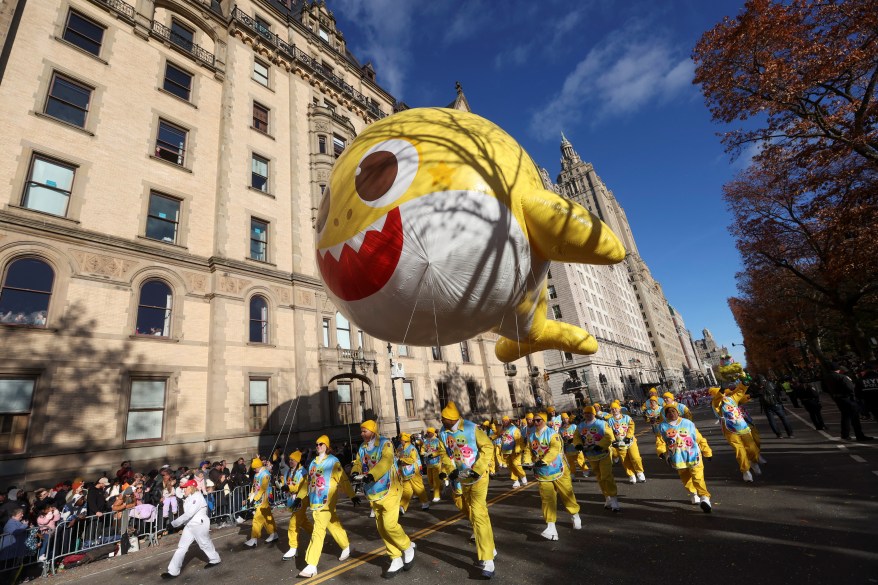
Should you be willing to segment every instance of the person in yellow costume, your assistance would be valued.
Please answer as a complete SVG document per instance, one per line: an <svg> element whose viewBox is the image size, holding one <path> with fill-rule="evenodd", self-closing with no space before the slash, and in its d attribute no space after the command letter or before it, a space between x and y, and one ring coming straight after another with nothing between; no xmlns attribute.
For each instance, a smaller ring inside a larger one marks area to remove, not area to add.
<svg viewBox="0 0 878 585"><path fill-rule="evenodd" d="M592 405L595 411L595 417L600 420L607 421L611 415L607 412L602 410L602 405L595 401Z"/></svg>
<svg viewBox="0 0 878 585"><path fill-rule="evenodd" d="M397 451L397 460L400 470L402 482L402 494L400 502L400 511L403 515L407 510L413 494L420 500L422 510L428 510L430 506L429 499L423 481L420 468L421 462L417 448L411 442L411 434L403 432L400 436L401 441Z"/></svg>
<svg viewBox="0 0 878 585"><path fill-rule="evenodd" d="M657 394L654 388L650 390L649 396L644 403L642 411L644 419L649 425L655 437L656 454L660 454L662 439L658 431L658 425L665 421L662 409L664 402Z"/></svg>
<svg viewBox="0 0 878 585"><path fill-rule="evenodd" d="M395 461L393 444L389 439L378 435L378 427L375 420L366 420L361 425L361 436L363 440L352 468L357 480L364 482L364 491L375 513L376 525L379 533L384 543L391 562L384 576L388 578L395 576L401 571L411 570L415 555L415 545L406 534L399 523L400 502L402 494L401 477Z"/></svg>
<svg viewBox="0 0 878 585"><path fill-rule="evenodd" d="M307 479L301 483L296 498L290 507L296 512L300 509L305 498L308 498L314 524L310 541L305 557L306 567L299 573L299 577L312 577L317 574L317 565L322 552L327 530L342 550L338 561L346 561L350 556L350 543L347 535L338 518L336 511L339 486L355 505L359 505L361 499L356 496L339 460L329 452L330 444L328 436L322 435L316 441L317 456L309 464Z"/></svg>
<svg viewBox="0 0 878 585"><path fill-rule="evenodd" d="M671 392L666 392L661 396L664 400L664 404L675 404L675 406L678 410L682 417L687 419L692 420L692 415L690 410L685 404L676 401L675 397Z"/></svg>
<svg viewBox="0 0 878 585"><path fill-rule="evenodd" d="M513 482L512 487L517 488L523 485L527 485L527 478L521 464L522 452L526 447L525 439L518 428L516 427L508 416L503 416L502 421L503 426L500 435L500 444L501 454L506 466L510 471L511 479Z"/></svg>
<svg viewBox="0 0 878 585"><path fill-rule="evenodd" d="M439 478L441 471L441 455L442 445L437 436L436 429L432 427L428 427L425 432L424 440L421 449L423 460L426 466L429 485L433 495L433 503L440 501L442 482Z"/></svg>
<svg viewBox="0 0 878 585"><path fill-rule="evenodd" d="M755 442L757 447L760 451L760 455L758 459L758 463L765 463L761 456L761 437L758 430L745 406L750 401L751 397L749 394L744 394L739 402L739 406L742 415L750 427Z"/></svg>
<svg viewBox="0 0 878 585"><path fill-rule="evenodd" d="M307 483L307 471L301 464L302 453L298 449L289 455L289 468L285 475L282 491L288 494L288 508L294 504L293 498L296 498L302 485ZM310 503L306 500L296 510L292 510L288 528L288 540L290 548L282 557L285 562L296 558L298 546L298 531L302 530L308 533L313 533L313 524L306 515L306 507Z"/></svg>
<svg viewBox="0 0 878 585"><path fill-rule="evenodd" d="M521 420L521 424L519 428L524 443L526 444L529 433L533 431L533 413L528 412ZM525 446L522 451L522 466L531 466L532 464L530 449Z"/></svg>
<svg viewBox="0 0 878 585"><path fill-rule="evenodd" d="M443 463L446 468L454 468L447 476L450 481L460 480L462 488L462 509L465 505L474 531L479 566L482 570L482 576L489 579L493 577L495 572L494 558L496 554L492 529L486 501L489 483L488 469L493 452L493 444L484 431L474 423L462 418L454 402L449 401L441 413L443 428L440 432L440 438L445 448L443 455Z"/></svg>
<svg viewBox="0 0 878 585"><path fill-rule="evenodd" d="M264 527L268 534L265 543L271 543L279 538L277 532L270 501L270 496L272 489L270 472L258 456L252 460L251 467L255 473L250 494L248 498L251 503L255 505L255 511L251 528L250 539L243 543L250 548L255 547Z"/></svg>
<svg viewBox="0 0 878 585"><path fill-rule="evenodd" d="M546 412L548 418L546 421L546 425L553 429L555 432L559 432L561 425L562 421L562 417L556 413L556 410L554 406L548 406Z"/></svg>
<svg viewBox="0 0 878 585"><path fill-rule="evenodd" d="M581 451L577 449L575 441L577 426L571 421L568 413L565 412L561 414L561 424L559 432L564 443L564 450L569 469L572 475L581 473L588 474L588 468L585 457Z"/></svg>
<svg viewBox="0 0 878 585"><path fill-rule="evenodd" d="M548 527L540 535L549 540L559 540L556 526L557 516L557 500L559 496L563 504L572 517L573 528L577 530L581 529L580 508L573 490L570 471L564 456L564 445L560 434L547 424L549 417L547 413L543 412L534 415L535 429L528 439L534 462L534 475L538 482L542 505L542 512Z"/></svg>
<svg viewBox="0 0 878 585"><path fill-rule="evenodd" d="M643 465L635 435L635 423L632 417L623 413L619 400L614 400L610 405L610 412L611 416L608 422L613 430L616 440L614 445L615 455L621 462L631 484L646 481Z"/></svg>
<svg viewBox="0 0 878 585"><path fill-rule="evenodd" d="M496 433L496 427L492 424L490 420L484 420L481 426L482 429L494 445ZM493 446L488 469L489 475L493 476L496 472L497 463L496 459L496 451Z"/></svg>
<svg viewBox="0 0 878 585"><path fill-rule="evenodd" d="M739 382L728 395L717 388L715 392L711 388L712 398L711 405L721 418L723 434L726 440L733 449L744 481L753 483L753 473L761 474L761 469L758 462L760 457L759 449L752 435L752 431L740 411L738 404L746 394L748 387Z"/></svg>
<svg viewBox="0 0 878 585"><path fill-rule="evenodd" d="M676 470L685 488L689 492L692 504L698 504L706 514L711 512L712 506L704 478L704 460L712 458L712 450L692 421L682 417L674 403L666 403L663 408L666 420L659 425L659 433L662 438L662 446L659 457L666 460L671 467Z"/></svg>
<svg viewBox="0 0 878 585"><path fill-rule="evenodd" d="M605 508L610 509L614 512L621 511L617 497L617 488L612 471L612 461L610 455L610 446L615 440L612 429L606 421L596 418L594 406L588 406L583 409L583 420L577 427L576 444L580 447L594 472L601 491L605 498Z"/></svg>

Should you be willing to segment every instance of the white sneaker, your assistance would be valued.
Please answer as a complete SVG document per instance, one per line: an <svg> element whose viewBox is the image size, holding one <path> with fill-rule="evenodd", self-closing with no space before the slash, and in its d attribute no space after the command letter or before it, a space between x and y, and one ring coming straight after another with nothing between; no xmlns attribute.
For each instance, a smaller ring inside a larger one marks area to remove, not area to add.
<svg viewBox="0 0 878 585"><path fill-rule="evenodd" d="M582 528L581 519L578 513L572 515L573 524L573 528L576 530L580 530Z"/></svg>
<svg viewBox="0 0 878 585"><path fill-rule="evenodd" d="M700 506L702 510L706 513L710 513L712 509L711 503L709 498L707 497L702 497L700 502Z"/></svg>
<svg viewBox="0 0 878 585"><path fill-rule="evenodd" d="M291 548L282 556L283 560L290 560L295 558L297 554L297 549L295 548Z"/></svg>
<svg viewBox="0 0 878 585"><path fill-rule="evenodd" d="M494 574L495 570L494 560L490 560L484 562L482 566L482 576L488 579L492 578Z"/></svg>
<svg viewBox="0 0 878 585"><path fill-rule="evenodd" d="M518 488L521 486L520 482L517 480L513 482L512 487L513 489Z"/></svg>
<svg viewBox="0 0 878 585"><path fill-rule="evenodd" d="M386 575L389 577L395 576L398 572L402 570L404 565L403 557L397 557L392 560L391 564L388 569Z"/></svg>
<svg viewBox="0 0 878 585"><path fill-rule="evenodd" d="M436 497L431 501L434 503L440 502L442 498Z"/></svg>
<svg viewBox="0 0 878 585"><path fill-rule="evenodd" d="M244 518L240 516L236 516L235 522L240 525L241 523L242 525L245 521L245 519Z"/></svg>
<svg viewBox="0 0 878 585"><path fill-rule="evenodd" d="M610 496L606 496L605 499L605 503L604 508L607 509L611 509L611 498Z"/></svg>
<svg viewBox="0 0 878 585"><path fill-rule="evenodd" d="M761 475L762 472L760 467L758 463L754 463L752 464L751 465L751 471L757 475Z"/></svg>
<svg viewBox="0 0 878 585"><path fill-rule="evenodd" d="M343 561L347 560L350 556L350 546L349 546L345 548L344 548L341 553L338 559L339 561Z"/></svg>
<svg viewBox="0 0 878 585"><path fill-rule="evenodd" d="M692 505L697 505L701 502L700 498L697 493L694 492L690 494L691 500Z"/></svg>
<svg viewBox="0 0 878 585"><path fill-rule="evenodd" d="M317 574L317 570L316 566L312 565L307 565L298 575L299 577L308 578L315 576Z"/></svg>
<svg viewBox="0 0 878 585"><path fill-rule="evenodd" d="M430 508L430 503L428 502L426 502L421 505L421 509L424 510L429 510Z"/></svg>
<svg viewBox="0 0 878 585"><path fill-rule="evenodd" d="M764 464L768 462L763 458L761 454L758 456L758 460L757 460L759 464Z"/></svg>
<svg viewBox="0 0 878 585"><path fill-rule="evenodd" d="M753 476L749 470L743 473L743 480L746 482L753 482Z"/></svg>
<svg viewBox="0 0 878 585"><path fill-rule="evenodd" d="M257 546L258 542L259 541L255 538L250 538L249 540L245 541L244 545L252 548Z"/></svg>
<svg viewBox="0 0 878 585"><path fill-rule="evenodd" d="M646 480L645 474L642 472L638 472L636 475L636 477L638 482L645 482Z"/></svg>
<svg viewBox="0 0 878 585"><path fill-rule="evenodd" d="M403 570L409 570L414 560L416 548L416 543L412 542L409 548L403 551Z"/></svg>
<svg viewBox="0 0 878 585"><path fill-rule="evenodd" d="M266 543L270 543L275 541L279 539L277 532L275 532L267 537L265 541Z"/></svg>
<svg viewBox="0 0 878 585"><path fill-rule="evenodd" d="M373 508L372 510L371 508L369 517L371 518L375 518L375 512Z"/></svg>
<svg viewBox="0 0 878 585"><path fill-rule="evenodd" d="M636 484L637 482L637 480L636 475L630 475L628 479L630 484Z"/></svg>
<svg viewBox="0 0 878 585"><path fill-rule="evenodd" d="M405 511L405 510L401 505L399 509L399 514L400 516L404 516L406 512Z"/></svg>
<svg viewBox="0 0 878 585"><path fill-rule="evenodd" d="M527 485L528 483L528 481L526 477L523 477L521 480L521 485Z"/></svg>
<svg viewBox="0 0 878 585"><path fill-rule="evenodd" d="M548 540L555 541L559 540L558 539L558 534L554 522L547 524L547 528L540 535Z"/></svg>
<svg viewBox="0 0 878 585"><path fill-rule="evenodd" d="M610 502L611 510L614 512L620 512L621 508L619 504L616 496L612 496L611 498L610 496Z"/></svg>

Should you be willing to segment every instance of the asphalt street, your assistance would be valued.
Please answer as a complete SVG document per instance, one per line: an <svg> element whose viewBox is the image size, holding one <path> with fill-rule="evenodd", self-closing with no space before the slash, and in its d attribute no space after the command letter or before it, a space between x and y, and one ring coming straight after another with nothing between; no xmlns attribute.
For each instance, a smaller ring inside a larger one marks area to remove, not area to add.
<svg viewBox="0 0 878 585"><path fill-rule="evenodd" d="M762 436L763 474L752 484L744 484L730 449L707 407L694 409L695 422L714 450L714 459L706 464L706 482L712 494L713 512L708 515L690 504L676 473L656 457L652 436L638 432L648 482L629 486L620 465L614 467L623 512L615 514L603 508L603 499L593 478L574 483L584 524L581 531L573 531L569 514L559 510L559 541L544 541L539 494L535 483L513 490L507 476L499 474L490 480L489 507L498 553L494 582L509 584L553 582L619 584L631 583L790 584L848 585L878 583L878 443L856 443L839 440L838 412L830 402L823 409L830 434L813 430L803 409L789 408L795 438L776 439L763 416L753 414ZM480 579L468 524L449 501L443 501L424 512L414 503L401 524L418 545L414 568L394 580L427 585ZM277 512L281 540L249 549L242 545L249 536L249 525L215 529L210 533L222 558L221 566L205 570L205 556L193 544L180 577L170 582L192 584L306 582L295 575L304 567L305 536L300 536L300 556L293 562L282 562L288 514ZM328 535L316 576L306 583L378 583L388 562L367 506L356 508L344 500L338 512L352 542L352 558L341 564L337 559L340 550ZM158 546L66 571L52 578L54 583L158 584L180 536L165 537ZM878 423L864 422L866 433L878 436Z"/></svg>

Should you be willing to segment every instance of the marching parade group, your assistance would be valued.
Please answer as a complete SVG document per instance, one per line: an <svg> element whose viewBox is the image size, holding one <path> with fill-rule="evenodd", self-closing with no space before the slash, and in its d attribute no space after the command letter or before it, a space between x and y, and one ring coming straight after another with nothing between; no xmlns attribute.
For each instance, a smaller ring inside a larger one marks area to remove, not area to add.
<svg viewBox="0 0 878 585"><path fill-rule="evenodd" d="M443 486L450 487L454 504L471 523L481 576L489 579L494 576L496 551L487 502L489 478L503 467L507 469L514 489L528 484L525 467L530 466L538 483L545 526L542 537L558 541L557 518L558 499L571 516L573 530L581 529L582 524L572 483L574 476L593 474L605 499L605 509L620 512L612 464L619 461L631 483L646 482L632 412L615 400L605 412L598 403L585 406L577 420L565 413L558 414L552 406L514 421L505 415L497 425L485 420L481 425L463 418L452 401L441 410L441 429L427 428L422 437L402 433L396 446L390 439L379 435L377 423L371 419L360 424L362 441L349 476L330 450L330 439L324 435L316 440L316 455L306 467L299 450L289 454L289 469L284 475L281 490L292 513L288 529L289 548L282 560L293 560L299 552L299 533L310 534L300 578L315 577L327 531L341 549L340 562L350 558L350 542L335 510L341 491L356 505L362 503L353 486L360 483L391 562L383 576L388 579L412 568L417 548L400 525L399 517L405 513L413 496L419 499L423 510L439 500ZM692 502L708 514L712 507L704 476L704 461L712 458L712 450L692 421L689 409L668 392L660 396L653 387L639 413L654 433L656 454L676 470ZM747 386L739 383L728 389L710 388L711 406L739 464L744 481L753 482L753 474L760 474L759 436L746 410ZM174 521L174 526L186 525L177 550L163 578L179 576L183 557L194 539L209 558L208 568L221 562L210 540L206 503L194 486L183 485L188 489L183 515ZM267 544L279 539L269 495L274 488L269 467L258 457L251 462L255 474L249 499L254 509L250 538L243 544L254 548L265 531ZM421 466L426 472L427 484L422 480Z"/></svg>

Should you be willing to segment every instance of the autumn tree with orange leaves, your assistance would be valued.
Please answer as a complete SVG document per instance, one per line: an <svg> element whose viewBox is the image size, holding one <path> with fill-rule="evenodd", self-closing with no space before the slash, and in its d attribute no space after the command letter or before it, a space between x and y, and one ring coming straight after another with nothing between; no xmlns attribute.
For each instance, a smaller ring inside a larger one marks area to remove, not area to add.
<svg viewBox="0 0 878 585"><path fill-rule="evenodd" d="M724 187L724 195L735 220L730 227L750 280L771 275L777 284L790 278L802 298L811 298L823 311L821 325L834 327L853 350L863 358L875 358L868 338L873 337L878 296L878 105L875 98L878 81L878 3L874 0L791 1L749 0L737 18L728 18L703 35L695 48L696 76L715 121L727 124L747 123L722 135L727 151L738 155L745 146L756 144L760 149L748 168ZM752 297L745 286L733 306L749 348L761 329L754 326L753 310L764 311L763 319L774 314L772 326L779 330L790 324L782 320L784 295L772 302L768 296ZM822 359L815 344L808 342L813 354Z"/></svg>

